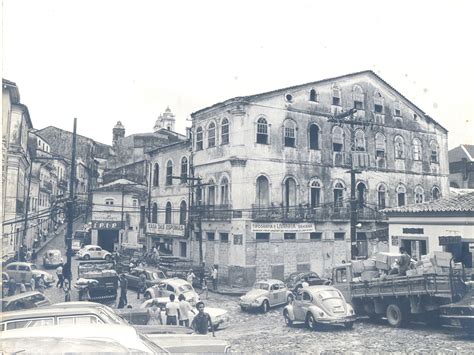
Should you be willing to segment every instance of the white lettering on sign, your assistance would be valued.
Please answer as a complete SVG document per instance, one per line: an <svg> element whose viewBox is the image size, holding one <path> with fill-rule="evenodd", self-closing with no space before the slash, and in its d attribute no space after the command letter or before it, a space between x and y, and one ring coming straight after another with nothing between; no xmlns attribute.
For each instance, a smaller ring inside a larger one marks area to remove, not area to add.
<svg viewBox="0 0 474 355"><path fill-rule="evenodd" d="M147 233L152 234L158 234L174 236L184 236L185 234L185 225L168 224L148 223L147 222L147 227L146 229Z"/></svg>
<svg viewBox="0 0 474 355"><path fill-rule="evenodd" d="M122 224L121 222L117 222L99 221L93 221L92 224L92 229L96 229L100 230L105 229L111 229L115 230L122 229Z"/></svg>
<svg viewBox="0 0 474 355"><path fill-rule="evenodd" d="M276 232L289 233L293 232L308 233L315 232L315 227L314 223L251 223L251 232Z"/></svg>

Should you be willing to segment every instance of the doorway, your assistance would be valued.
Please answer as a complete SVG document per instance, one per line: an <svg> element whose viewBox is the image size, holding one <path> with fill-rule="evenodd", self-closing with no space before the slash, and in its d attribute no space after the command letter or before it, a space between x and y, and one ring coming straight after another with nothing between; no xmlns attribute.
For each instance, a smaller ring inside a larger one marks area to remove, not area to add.
<svg viewBox="0 0 474 355"><path fill-rule="evenodd" d="M186 258L187 256L187 243L185 242L181 242L179 243L180 245L180 256Z"/></svg>
<svg viewBox="0 0 474 355"><path fill-rule="evenodd" d="M427 253L427 241L425 240L419 240L403 239L402 241L402 245L406 250L409 255L414 259L418 261L420 261L422 255L426 255Z"/></svg>
<svg viewBox="0 0 474 355"><path fill-rule="evenodd" d="M114 247L119 241L119 231L117 230L99 230L98 233L98 244L101 248L110 252L114 252Z"/></svg>

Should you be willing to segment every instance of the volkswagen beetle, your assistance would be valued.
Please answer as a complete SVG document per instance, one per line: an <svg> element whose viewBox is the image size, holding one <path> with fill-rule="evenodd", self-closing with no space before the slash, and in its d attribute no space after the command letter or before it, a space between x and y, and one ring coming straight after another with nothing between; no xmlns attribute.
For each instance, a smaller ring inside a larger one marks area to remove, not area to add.
<svg viewBox="0 0 474 355"><path fill-rule="evenodd" d="M266 279L268 280L259 281L255 283L252 289L240 298L240 306L242 310L259 309L264 313L268 311L272 307L292 302L293 294L282 281L274 279Z"/></svg>

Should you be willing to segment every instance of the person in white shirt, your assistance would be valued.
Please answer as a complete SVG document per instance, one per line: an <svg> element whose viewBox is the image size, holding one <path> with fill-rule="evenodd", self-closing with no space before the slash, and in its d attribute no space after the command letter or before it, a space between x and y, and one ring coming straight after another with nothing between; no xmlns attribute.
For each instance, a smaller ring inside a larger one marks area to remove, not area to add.
<svg viewBox="0 0 474 355"><path fill-rule="evenodd" d="M166 311L167 320L166 321L166 325L177 325L177 321L179 313L179 303L175 302L175 296L176 295L172 294L169 296L170 302L167 302L165 307Z"/></svg>
<svg viewBox="0 0 474 355"><path fill-rule="evenodd" d="M185 296L181 293L178 298L179 302L179 325L182 326L189 327L189 312L191 312L195 313L192 309L191 305L185 300Z"/></svg>
<svg viewBox="0 0 474 355"><path fill-rule="evenodd" d="M190 271L187 276L187 282L191 284L192 285L193 285L193 281L196 276L195 275L193 271L194 270L190 270Z"/></svg>
<svg viewBox="0 0 474 355"><path fill-rule="evenodd" d="M216 266L214 266L212 272L211 276L212 278L213 287L213 291L217 291L217 283L218 271Z"/></svg>

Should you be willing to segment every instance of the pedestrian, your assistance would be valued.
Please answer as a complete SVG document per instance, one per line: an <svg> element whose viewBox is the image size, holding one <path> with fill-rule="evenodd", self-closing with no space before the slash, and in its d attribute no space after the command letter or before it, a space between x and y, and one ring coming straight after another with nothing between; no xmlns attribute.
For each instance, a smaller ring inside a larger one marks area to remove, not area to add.
<svg viewBox="0 0 474 355"><path fill-rule="evenodd" d="M68 262L67 262L63 264L63 268L62 272L63 276L63 281L67 279L70 285L71 283L71 277L72 279L71 270L71 264Z"/></svg>
<svg viewBox="0 0 474 355"><path fill-rule="evenodd" d="M23 280L22 279L19 286L20 290L20 293L24 293L26 292L26 288L25 281Z"/></svg>
<svg viewBox="0 0 474 355"><path fill-rule="evenodd" d="M206 278L205 277L202 281L201 288L201 294L205 293L206 299L208 299L208 288L207 283L208 283Z"/></svg>
<svg viewBox="0 0 474 355"><path fill-rule="evenodd" d="M190 304L186 300L184 295L180 294L178 298L179 302L179 325L182 326L189 327L189 312L193 312L194 313Z"/></svg>
<svg viewBox="0 0 474 355"><path fill-rule="evenodd" d="M36 290L35 289L35 284L36 282L34 276L32 276L32 279L31 277L29 284L31 292L32 291Z"/></svg>
<svg viewBox="0 0 474 355"><path fill-rule="evenodd" d="M44 275L42 274L38 276L36 281L36 285L39 292L44 293L45 287Z"/></svg>
<svg viewBox="0 0 474 355"><path fill-rule="evenodd" d="M147 309L148 319L147 325L163 325L161 313L161 309L159 306L158 301L154 300L153 300L150 308Z"/></svg>
<svg viewBox="0 0 474 355"><path fill-rule="evenodd" d="M212 270L212 275L211 273L213 287L213 291L217 291L218 273L217 266L215 265Z"/></svg>
<svg viewBox="0 0 474 355"><path fill-rule="evenodd" d="M66 279L63 284L63 288L65 295L65 302L70 302L71 300L71 294L69 281L70 280Z"/></svg>
<svg viewBox="0 0 474 355"><path fill-rule="evenodd" d="M33 248L31 256L31 261L32 263L36 263L37 259L37 253L35 248Z"/></svg>
<svg viewBox="0 0 474 355"><path fill-rule="evenodd" d="M402 246L402 247L399 248L400 253L402 254L398 261L399 267L399 275L404 276L406 275L406 271L410 268L411 258L411 256L407 253L406 248Z"/></svg>
<svg viewBox="0 0 474 355"><path fill-rule="evenodd" d="M140 294L144 294L146 289L146 277L144 273L141 273L139 276L137 291L137 299L140 299Z"/></svg>
<svg viewBox="0 0 474 355"><path fill-rule="evenodd" d="M166 311L167 320L166 321L166 325L177 325L177 321L179 312L179 305L175 300L175 296L174 294L170 294L169 298L170 300L171 301L167 302L165 307Z"/></svg>
<svg viewBox="0 0 474 355"><path fill-rule="evenodd" d="M8 296L12 296L15 295L17 286L16 281L14 278L15 277L11 277L8 282Z"/></svg>
<svg viewBox="0 0 474 355"><path fill-rule="evenodd" d="M120 294L118 308L122 308L126 306L128 304L127 293L128 284L128 280L126 279L124 274L121 274L120 277L119 281L120 289Z"/></svg>
<svg viewBox="0 0 474 355"><path fill-rule="evenodd" d="M90 302L91 300L90 291L88 286L87 285L84 289L83 294L83 300L87 302Z"/></svg>
<svg viewBox="0 0 474 355"><path fill-rule="evenodd" d="M191 269L187 276L187 282L191 285L193 285L194 280L196 276L195 275L192 269Z"/></svg>
<svg viewBox="0 0 474 355"><path fill-rule="evenodd" d="M28 248L26 253L26 257L27 261L32 262L32 252L30 248Z"/></svg>
<svg viewBox="0 0 474 355"><path fill-rule="evenodd" d="M63 288L64 281L63 272L63 267L61 263L57 268L56 271L56 275L57 273L58 280L56 284L56 287L60 287Z"/></svg>
<svg viewBox="0 0 474 355"><path fill-rule="evenodd" d="M212 323L210 315L204 311L205 306L203 302L201 301L199 302L198 302L196 306L198 310L198 314L194 317L192 323L191 322L191 327L196 333L204 335L208 333L209 329L211 330L214 337L215 337L214 328L213 324Z"/></svg>

